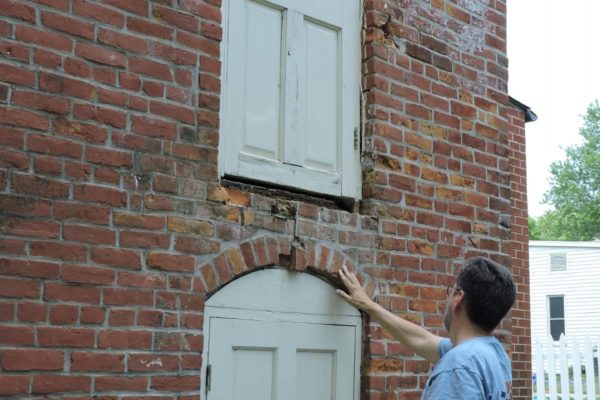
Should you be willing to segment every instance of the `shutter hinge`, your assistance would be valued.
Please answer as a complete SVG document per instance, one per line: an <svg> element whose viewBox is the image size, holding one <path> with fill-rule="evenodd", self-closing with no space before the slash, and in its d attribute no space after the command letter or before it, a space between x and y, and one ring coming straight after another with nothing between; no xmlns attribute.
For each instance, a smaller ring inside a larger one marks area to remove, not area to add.
<svg viewBox="0 0 600 400"><path fill-rule="evenodd" d="M210 363L207 367L206 374L206 388L207 392L211 390L211 366Z"/></svg>
<svg viewBox="0 0 600 400"><path fill-rule="evenodd" d="M360 138L359 129L360 128L356 127L354 129L354 150L358 150L359 148Z"/></svg>

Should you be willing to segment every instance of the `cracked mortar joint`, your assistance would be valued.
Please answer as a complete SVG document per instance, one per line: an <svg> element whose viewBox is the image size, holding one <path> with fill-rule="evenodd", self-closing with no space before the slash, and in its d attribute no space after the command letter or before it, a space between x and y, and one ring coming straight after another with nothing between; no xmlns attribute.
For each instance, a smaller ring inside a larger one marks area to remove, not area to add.
<svg viewBox="0 0 600 400"><path fill-rule="evenodd" d="M383 295L387 295L389 292L389 284L388 286L387 282L379 281L377 283L376 281L375 287L374 296Z"/></svg>

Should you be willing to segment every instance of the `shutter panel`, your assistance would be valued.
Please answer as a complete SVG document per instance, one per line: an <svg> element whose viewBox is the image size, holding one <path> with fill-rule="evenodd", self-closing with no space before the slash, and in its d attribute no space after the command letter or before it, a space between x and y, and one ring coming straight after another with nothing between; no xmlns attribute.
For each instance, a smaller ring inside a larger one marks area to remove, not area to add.
<svg viewBox="0 0 600 400"><path fill-rule="evenodd" d="M359 0L341 0L324 2L320 0L257 2L250 0L231 0L229 8L226 86L224 134L227 138L222 149L227 155L223 166L226 173L336 196L358 197L360 193L358 149L354 149L354 131L359 125L360 33ZM242 134L242 141L234 139Z"/></svg>
<svg viewBox="0 0 600 400"><path fill-rule="evenodd" d="M244 153L251 157L274 161L279 160L281 100L281 48L283 17L283 10L273 5L245 0L230 0L227 42L227 62L224 129L225 133L225 173L239 174L239 154Z"/></svg>

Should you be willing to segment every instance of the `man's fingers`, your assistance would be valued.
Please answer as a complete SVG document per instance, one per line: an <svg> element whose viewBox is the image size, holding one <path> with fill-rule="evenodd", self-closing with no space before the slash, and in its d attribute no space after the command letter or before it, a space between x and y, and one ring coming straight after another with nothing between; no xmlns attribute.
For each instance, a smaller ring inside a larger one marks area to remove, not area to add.
<svg viewBox="0 0 600 400"><path fill-rule="evenodd" d="M349 302L351 302L351 297L343 291L337 288L336 293L345 300Z"/></svg>
<svg viewBox="0 0 600 400"><path fill-rule="evenodd" d="M350 283L350 280L346 274L347 273L343 270L339 270L338 273L338 274L340 277L345 286L348 287Z"/></svg>
<svg viewBox="0 0 600 400"><path fill-rule="evenodd" d="M351 282L355 284L359 284L359 283L354 272L350 272L345 264L343 264L342 267L342 269L340 270L347 279Z"/></svg>

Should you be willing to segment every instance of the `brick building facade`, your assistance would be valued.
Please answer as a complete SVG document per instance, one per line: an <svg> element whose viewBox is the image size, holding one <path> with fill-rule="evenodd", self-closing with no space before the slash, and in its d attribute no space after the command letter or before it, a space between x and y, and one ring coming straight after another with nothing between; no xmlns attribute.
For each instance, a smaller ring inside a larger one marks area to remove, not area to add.
<svg viewBox="0 0 600 400"><path fill-rule="evenodd" d="M518 288L517 304L498 331L513 357L515 399L531 398L524 110L510 102L507 92L506 0L364 0L362 4L362 58L359 145L359 196L322 195L264 182L259 173L254 180L223 175L220 165L222 110L223 7L220 0L0 0L0 374L0 397L28 398L192 400L201 398L201 367L204 338L203 313L205 299L233 280L258 268L285 267L334 279L333 271L344 261L355 269L385 308L442 334L447 284L454 283L455 272L465 258L482 254L512 268ZM430 366L387 339L377 325L366 324L360 385L363 400L418 399Z"/></svg>

